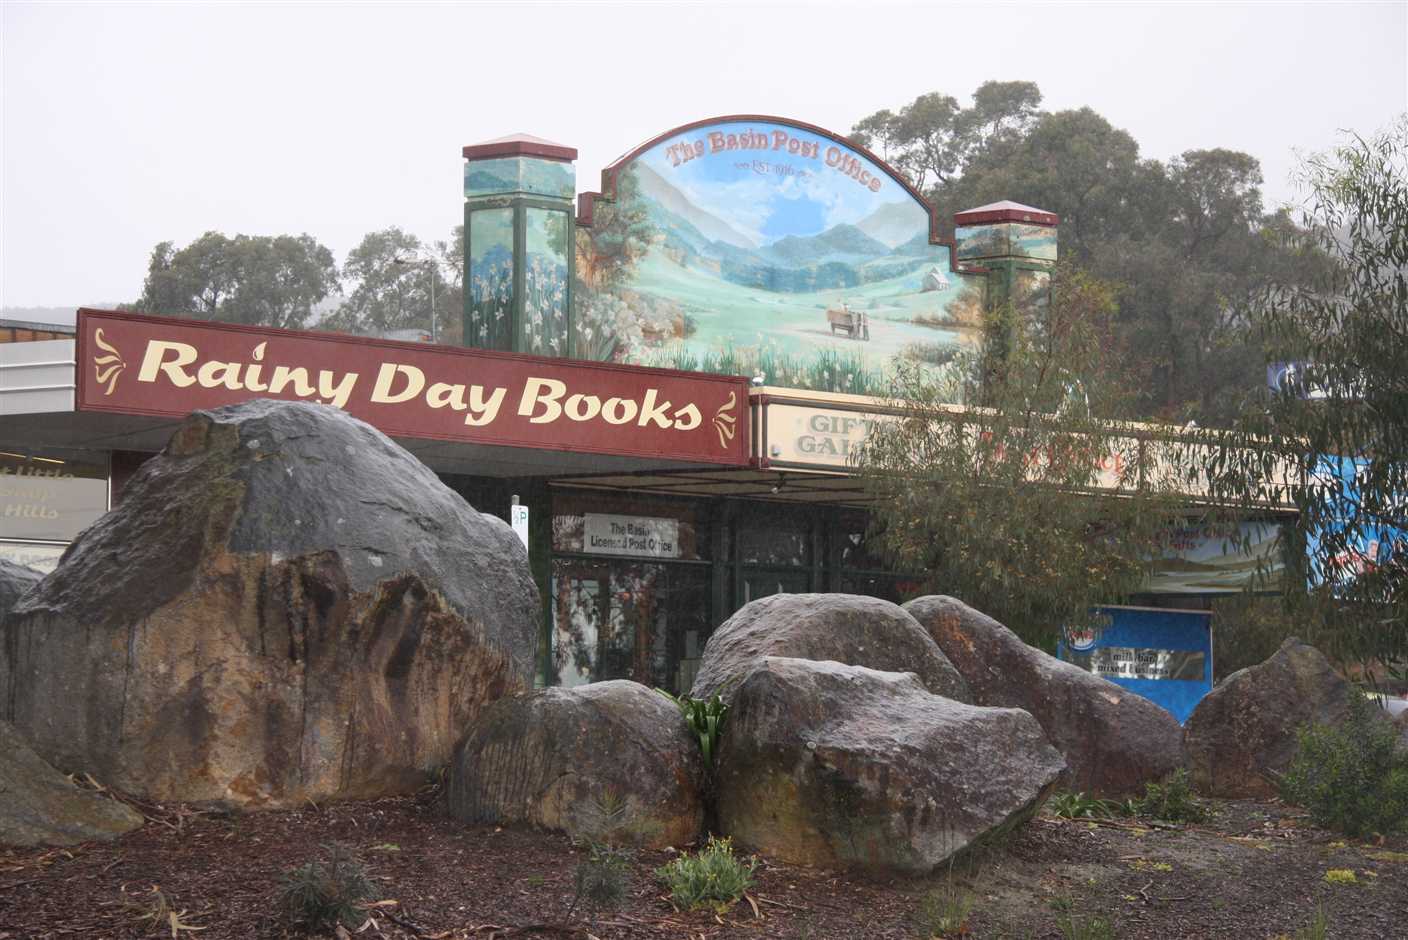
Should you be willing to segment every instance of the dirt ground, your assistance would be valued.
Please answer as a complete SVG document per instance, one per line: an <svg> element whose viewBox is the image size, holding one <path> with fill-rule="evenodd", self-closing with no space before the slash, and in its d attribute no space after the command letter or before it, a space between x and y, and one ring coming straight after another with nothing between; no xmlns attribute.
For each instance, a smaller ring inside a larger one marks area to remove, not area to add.
<svg viewBox="0 0 1408 940"><path fill-rule="evenodd" d="M585 851L553 833L466 826L447 817L432 800L404 798L257 814L218 814L181 806L142 806L150 820L142 829L113 843L91 843L66 850L0 850L0 940L59 937L124 938L172 936L172 922L145 920L156 887L178 916L177 940L285 937L273 903L282 873L317 856L322 844L338 841L360 852L378 887L378 901L358 937L460 940L512 937L600 938L920 938L930 936L917 919L927 892L972 897L964 932L949 935L980 938L1059 938L1099 917L1114 931L1075 936L1134 938L1269 938L1297 933L1324 907L1331 938L1408 938L1408 839L1356 844L1310 826L1301 812L1276 803L1218 802L1212 823L1181 829L1150 828L1133 822L1095 823L1040 816L997 845L927 879L876 881L761 862L750 899L723 913L675 911L653 873L672 853L651 853L635 860L627 899L615 910L565 915L573 903L575 866ZM1353 884L1326 880L1331 869L1354 872Z"/></svg>

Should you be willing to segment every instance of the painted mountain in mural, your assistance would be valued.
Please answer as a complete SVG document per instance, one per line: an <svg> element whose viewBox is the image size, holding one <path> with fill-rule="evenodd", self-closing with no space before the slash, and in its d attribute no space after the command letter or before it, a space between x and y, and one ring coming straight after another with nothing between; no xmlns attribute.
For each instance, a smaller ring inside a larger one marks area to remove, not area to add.
<svg viewBox="0 0 1408 940"><path fill-rule="evenodd" d="M691 226L707 241L716 241L743 249L750 249L757 246L757 241L741 233L713 215L697 207L679 190L668 182L644 162L635 164L634 170L641 193L673 220L681 220Z"/></svg>
<svg viewBox="0 0 1408 940"><path fill-rule="evenodd" d="M927 240L927 219L914 205L879 210L868 219L872 228L892 240L906 238L893 246L866 233L859 224L839 223L813 235L786 235L758 248L753 238L699 207L651 168L637 163L635 167L639 197L652 225L654 246L675 263L739 285L786 293L853 287L910 273L932 252Z"/></svg>
<svg viewBox="0 0 1408 940"><path fill-rule="evenodd" d="M918 234L923 234L927 244L928 222L922 209L912 201L886 203L857 223L856 227L866 235L893 249L911 241Z"/></svg>

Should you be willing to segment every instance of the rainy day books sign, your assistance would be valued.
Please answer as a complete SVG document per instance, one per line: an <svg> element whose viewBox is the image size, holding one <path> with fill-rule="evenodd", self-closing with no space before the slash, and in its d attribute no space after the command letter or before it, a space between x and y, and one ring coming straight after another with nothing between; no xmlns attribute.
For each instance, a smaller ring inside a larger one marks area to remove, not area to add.
<svg viewBox="0 0 1408 940"><path fill-rule="evenodd" d="M342 409L393 436L742 465L748 464L747 379L532 357L460 348L202 322L84 309L78 316L78 410L176 416L259 397L326 403Z"/></svg>
<svg viewBox="0 0 1408 940"><path fill-rule="evenodd" d="M619 362L760 376L767 385L888 397L895 364L907 359L939 372L948 368L957 351L978 341L983 298L980 278L954 270L950 245L938 243L931 208L902 178L872 155L823 129L780 118L741 115L687 125L650 140L604 171L601 194L582 194L574 306L580 335Z"/></svg>

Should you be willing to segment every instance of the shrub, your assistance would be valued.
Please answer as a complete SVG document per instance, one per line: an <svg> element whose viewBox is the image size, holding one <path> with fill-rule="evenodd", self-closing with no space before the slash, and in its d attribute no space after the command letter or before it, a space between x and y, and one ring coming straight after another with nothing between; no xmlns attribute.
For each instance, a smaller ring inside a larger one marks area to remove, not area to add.
<svg viewBox="0 0 1408 940"><path fill-rule="evenodd" d="M1337 725L1310 725L1299 729L1297 754L1279 782L1282 798L1306 808L1317 825L1358 837L1374 833L1389 835L1408 827L1408 754L1396 749L1397 730L1368 699L1356 690L1351 693L1347 720Z"/></svg>
<svg viewBox="0 0 1408 940"><path fill-rule="evenodd" d="M324 858L312 861L291 870L284 875L279 890L279 908L290 925L317 931L333 930L338 925L354 929L366 921L362 903L373 896L374 887L362 862L351 849L341 844L332 843L323 846Z"/></svg>
<svg viewBox="0 0 1408 940"><path fill-rule="evenodd" d="M1109 921L1096 917L1085 919L1080 918L1069 912L1058 919L1058 927L1064 940L1115 940L1116 932Z"/></svg>
<svg viewBox="0 0 1408 940"><path fill-rule="evenodd" d="M723 732L729 706L725 704L718 693L708 699L696 699L686 696L677 697L662 689L657 688L657 692L668 698L677 705L699 742L706 767L712 767L714 755Z"/></svg>
<svg viewBox="0 0 1408 940"><path fill-rule="evenodd" d="M1132 803L1134 814L1168 822L1181 823L1192 823L1204 821L1209 815L1204 805L1193 796L1186 769L1180 768L1158 783L1147 783L1145 795Z"/></svg>
<svg viewBox="0 0 1408 940"><path fill-rule="evenodd" d="M586 859L578 863L575 873L575 885L577 898L586 900L597 908L615 907L625 894L629 881L631 856L628 852L605 845L592 845Z"/></svg>
<svg viewBox="0 0 1408 940"><path fill-rule="evenodd" d="M734 855L730 838L719 839L711 836L706 846L696 853L686 854L657 870L657 874L670 890L672 901L681 909L691 909L710 904L721 912L742 897L753 884L752 875L757 865L757 859L741 860Z"/></svg>
<svg viewBox="0 0 1408 940"><path fill-rule="evenodd" d="M1047 807L1056 816L1069 819L1088 818L1109 818L1119 815L1126 815L1123 806L1115 801L1100 799L1082 792L1061 791L1051 796L1047 802Z"/></svg>
<svg viewBox="0 0 1408 940"><path fill-rule="evenodd" d="M971 893L957 886L950 880L944 886L931 889L922 897L915 917L924 940L954 936L961 936L966 933L966 922L973 905L973 897Z"/></svg>

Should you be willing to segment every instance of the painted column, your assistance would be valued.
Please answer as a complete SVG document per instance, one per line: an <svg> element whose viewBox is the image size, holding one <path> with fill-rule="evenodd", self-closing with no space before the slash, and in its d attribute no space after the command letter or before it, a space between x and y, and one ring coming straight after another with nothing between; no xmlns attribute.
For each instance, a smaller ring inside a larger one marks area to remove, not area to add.
<svg viewBox="0 0 1408 940"><path fill-rule="evenodd" d="M522 134L464 147L465 175L464 341L467 346L558 357L572 356L572 284L575 264L573 209L576 149Z"/></svg>
<svg viewBox="0 0 1408 940"><path fill-rule="evenodd" d="M966 267L978 266L986 272L984 307L987 314L991 357L985 374L990 375L1006 357L1011 323L1018 319L1033 319L1049 303L1051 270L1057 259L1057 215L1011 201L1002 201L955 214L956 261Z"/></svg>

